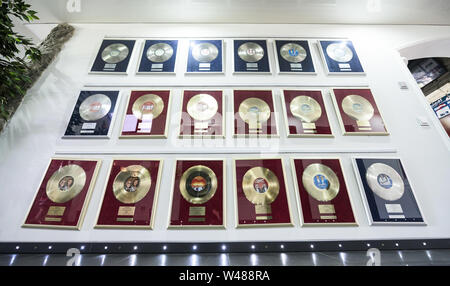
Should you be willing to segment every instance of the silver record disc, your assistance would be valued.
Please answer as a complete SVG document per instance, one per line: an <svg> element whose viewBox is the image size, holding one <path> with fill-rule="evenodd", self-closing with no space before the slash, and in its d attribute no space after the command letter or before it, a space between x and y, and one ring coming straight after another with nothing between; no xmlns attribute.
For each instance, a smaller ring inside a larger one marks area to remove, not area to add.
<svg viewBox="0 0 450 286"><path fill-rule="evenodd" d="M329 57L334 60L338 62L349 62L353 57L353 53L351 49L344 43L331 43L326 49L326 51Z"/></svg>
<svg viewBox="0 0 450 286"><path fill-rule="evenodd" d="M366 177L368 184L370 188L376 195L385 200L390 201L394 201L399 199L403 196L404 192L404 183L402 177L398 174L396 170L389 166L385 164L381 163L374 163L367 169L366 173Z"/></svg>
<svg viewBox="0 0 450 286"><path fill-rule="evenodd" d="M307 53L305 49L301 46L295 43L288 43L284 45L283 45L280 50L280 54L286 61L294 63L298 63L303 61L307 57Z"/></svg>
<svg viewBox="0 0 450 286"><path fill-rule="evenodd" d="M239 46L238 51L238 56L243 60L247 62L257 62L263 58L264 56L264 50L259 44L252 42L246 42Z"/></svg>
<svg viewBox="0 0 450 286"><path fill-rule="evenodd" d="M217 47L214 44L205 42L207 43L200 43L195 45L192 49L192 54L193 58L199 62L210 62L217 58L219 51Z"/></svg>
<svg viewBox="0 0 450 286"><path fill-rule="evenodd" d="M112 44L106 47L102 52L101 56L103 61L107 62L105 63L115 64L125 60L129 53L129 49L126 45L119 43L115 43L117 44Z"/></svg>
<svg viewBox="0 0 450 286"><path fill-rule="evenodd" d="M79 113L82 119L88 121L94 121L99 119L105 116L110 111L111 105L111 101L109 97L103 94L95 94L86 98L81 104L79 108Z"/></svg>
<svg viewBox="0 0 450 286"><path fill-rule="evenodd" d="M164 62L168 60L172 57L174 51L173 50L172 46L166 43L156 43L158 44L151 45L147 50L146 55L149 60L153 62L157 62L159 63Z"/></svg>

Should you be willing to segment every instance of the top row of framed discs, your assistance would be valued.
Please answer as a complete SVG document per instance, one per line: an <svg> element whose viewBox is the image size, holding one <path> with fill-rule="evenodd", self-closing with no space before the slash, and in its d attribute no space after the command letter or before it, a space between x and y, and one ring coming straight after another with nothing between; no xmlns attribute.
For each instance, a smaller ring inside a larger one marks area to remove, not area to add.
<svg viewBox="0 0 450 286"><path fill-rule="evenodd" d="M317 74L312 54L311 41L305 40L275 40L273 43L275 51L275 57L278 73L291 74ZM179 47L179 40L150 39L143 41L136 73L143 74L174 73ZM328 74L365 74L352 42L348 40L319 40L317 42L322 60ZM224 73L224 52L225 48L224 41L220 39L189 40L188 54L186 64L186 73ZM268 46L268 41L264 39L234 39L233 44L233 59L234 73L247 73L266 74L271 73ZM126 74L131 59L132 53L136 45L136 40L114 39L104 39L100 47L91 69L90 73Z"/></svg>

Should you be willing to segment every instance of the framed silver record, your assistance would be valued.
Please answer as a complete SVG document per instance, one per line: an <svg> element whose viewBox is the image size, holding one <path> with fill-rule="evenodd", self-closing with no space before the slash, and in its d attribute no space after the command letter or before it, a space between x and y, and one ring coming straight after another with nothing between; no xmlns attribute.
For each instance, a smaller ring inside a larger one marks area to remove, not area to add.
<svg viewBox="0 0 450 286"><path fill-rule="evenodd" d="M199 62L205 63L210 62L217 58L219 51L217 47L213 44L211 43L206 42L202 43L199 43L195 45L192 49L192 54L193 58Z"/></svg>
<svg viewBox="0 0 450 286"><path fill-rule="evenodd" d="M111 101L109 97L103 94L98 93L90 96L85 99L81 104L79 108L79 113L81 118L87 121L94 121L104 117L104 116L108 114L111 108Z"/></svg>
<svg viewBox="0 0 450 286"><path fill-rule="evenodd" d="M165 43L156 43L148 48L146 52L146 56L150 61L160 63L168 61L173 55L174 51L172 47L169 44Z"/></svg>
<svg viewBox="0 0 450 286"><path fill-rule="evenodd" d="M115 43L117 44L112 44L107 46L102 52L101 57L104 62L111 64L115 64L121 62L126 59L129 53L129 49L126 45L119 43Z"/></svg>

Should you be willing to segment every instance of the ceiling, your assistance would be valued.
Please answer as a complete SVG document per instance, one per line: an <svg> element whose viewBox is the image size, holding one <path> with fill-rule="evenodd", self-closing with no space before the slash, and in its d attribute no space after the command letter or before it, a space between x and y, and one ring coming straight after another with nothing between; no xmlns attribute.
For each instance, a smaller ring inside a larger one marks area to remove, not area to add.
<svg viewBox="0 0 450 286"><path fill-rule="evenodd" d="M143 23L197 23L201 22L216 23L264 23L359 24L417 24L450 25L450 0L287 0L125 0L27 0L38 13L41 23L58 23L62 22L81 23L108 23L112 22Z"/></svg>

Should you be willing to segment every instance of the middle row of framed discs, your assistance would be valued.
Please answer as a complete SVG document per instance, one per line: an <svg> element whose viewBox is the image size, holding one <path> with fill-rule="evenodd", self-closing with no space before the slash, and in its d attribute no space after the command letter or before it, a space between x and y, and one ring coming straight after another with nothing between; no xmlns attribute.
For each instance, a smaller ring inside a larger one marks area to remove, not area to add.
<svg viewBox="0 0 450 286"><path fill-rule="evenodd" d="M211 159L176 159L172 176L172 187L163 187L161 192L170 192L171 198L167 213L168 228L226 228L226 194L231 188L227 187L226 159ZM162 175L163 159L112 159L95 225L98 228L153 228ZM80 229L82 224L102 160L71 158L52 158L45 173L25 220L23 227ZM233 158L232 175L236 227L293 226L292 211L293 204L289 200L289 190L282 158ZM292 157L290 161L296 198L302 225L341 225L358 226L340 158L302 158ZM399 158L358 158L352 158L353 167L370 224L425 224L420 208L415 198L412 187Z"/></svg>
<svg viewBox="0 0 450 286"><path fill-rule="evenodd" d="M167 138L172 97L170 90L134 90L130 92L125 112L121 122L120 138ZM173 116L179 116L179 128L178 137L216 137L225 138L226 96L223 90L182 90L181 107ZM279 128L277 119L276 100L272 90L234 90L231 99L231 109L233 125L233 137L279 137ZM282 91L281 100L286 132L288 137L333 137L326 106L324 100L323 90L288 89ZM330 92L343 135L389 135L381 113L369 88L330 88ZM84 90L80 93L63 138L104 138L110 136L118 104L119 91Z"/></svg>

